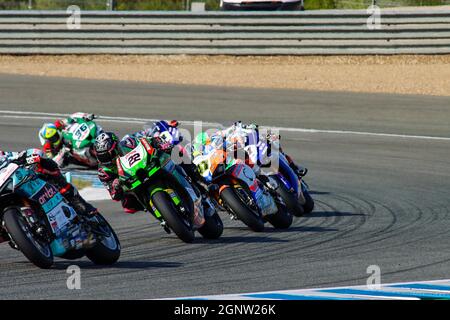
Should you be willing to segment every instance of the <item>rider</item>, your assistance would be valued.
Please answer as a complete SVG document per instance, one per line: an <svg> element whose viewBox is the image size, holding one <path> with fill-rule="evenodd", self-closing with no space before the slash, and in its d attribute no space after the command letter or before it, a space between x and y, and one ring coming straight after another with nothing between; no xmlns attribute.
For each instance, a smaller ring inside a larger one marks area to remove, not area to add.
<svg viewBox="0 0 450 320"><path fill-rule="evenodd" d="M254 124L244 124L240 121L237 121L231 126L223 130L218 131L216 134L230 141L235 141L246 147L251 145L256 147L255 153L261 157L265 156L267 152L267 145L265 142L260 140L258 125ZM283 154L286 158L290 167L300 179L305 176L308 170L306 168L296 165L292 158L284 152L279 142L281 137L268 132L266 137L268 142L277 147L279 152ZM256 159L252 159L252 163L256 164Z"/></svg>
<svg viewBox="0 0 450 320"><path fill-rule="evenodd" d="M76 189L72 184L67 182L59 169L58 165L53 160L46 158L42 151L38 149L28 149L21 152L5 152L0 150L0 162L5 159L10 161L19 163L20 164L35 165L35 170L42 179L56 186L60 192L79 214L90 217L98 213L97 209L83 199Z"/></svg>
<svg viewBox="0 0 450 320"><path fill-rule="evenodd" d="M214 134L210 136L205 132L201 132L196 137L193 142L191 149L192 160L195 162L196 158L200 156L214 154L218 150L225 150L229 151L229 147L234 145L228 139L224 139L220 134ZM276 205L270 196L267 191L259 192L254 189L255 195L255 199L258 203L264 216L276 213L278 210ZM258 165L255 163L252 164L246 163L254 171L255 175L254 177L258 176ZM217 186L211 183L208 187L209 191L217 190ZM245 176L253 181L249 185L251 190L254 186L255 179L249 176Z"/></svg>
<svg viewBox="0 0 450 320"><path fill-rule="evenodd" d="M170 153L173 146L181 142L181 137L178 136L178 130L174 130L179 125L175 119L169 122L163 121L155 122L151 128L141 131L131 135L126 135L120 141L114 133L108 132L100 134L97 138L94 146L99 164L98 171L99 178L109 192L112 199L116 201L121 201L123 209L127 213L134 213L143 210L142 206L135 197L129 194L124 194L119 182L116 161L117 157L123 155L122 150L131 149L135 148L135 138L154 138L151 140L153 147L165 152ZM160 135L164 131L172 132L175 139L170 143L165 142Z"/></svg>
<svg viewBox="0 0 450 320"><path fill-rule="evenodd" d="M67 143L63 138L62 132L70 126L78 121L91 121L95 118L94 114L83 113L81 112L77 112L65 119L58 119L53 123L45 123L39 132L39 136L41 143L43 146L43 150L47 157L52 159L52 158L56 157L61 150Z"/></svg>

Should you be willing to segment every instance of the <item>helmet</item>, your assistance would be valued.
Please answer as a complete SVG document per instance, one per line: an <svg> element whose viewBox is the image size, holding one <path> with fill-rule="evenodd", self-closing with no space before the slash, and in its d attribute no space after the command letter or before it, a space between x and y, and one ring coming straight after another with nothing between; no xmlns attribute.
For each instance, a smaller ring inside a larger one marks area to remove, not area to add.
<svg viewBox="0 0 450 320"><path fill-rule="evenodd" d="M96 154L97 159L101 164L108 165L112 164L113 160L117 157L119 153L118 148L118 143L119 139L114 133L110 132L104 132L97 137L95 141L94 147Z"/></svg>
<svg viewBox="0 0 450 320"><path fill-rule="evenodd" d="M38 134L43 145L47 139L53 145L59 145L62 141L60 133L59 133L57 128L54 124L50 123L45 123Z"/></svg>
<svg viewBox="0 0 450 320"><path fill-rule="evenodd" d="M204 149L204 146L209 144L211 141L210 137L209 136L206 132L201 132L195 137L191 147L192 153L194 157L202 153Z"/></svg>
<svg viewBox="0 0 450 320"><path fill-rule="evenodd" d="M210 142L210 138L208 134L205 132L201 132L196 136L194 140L194 144L201 145L205 145L209 143Z"/></svg>

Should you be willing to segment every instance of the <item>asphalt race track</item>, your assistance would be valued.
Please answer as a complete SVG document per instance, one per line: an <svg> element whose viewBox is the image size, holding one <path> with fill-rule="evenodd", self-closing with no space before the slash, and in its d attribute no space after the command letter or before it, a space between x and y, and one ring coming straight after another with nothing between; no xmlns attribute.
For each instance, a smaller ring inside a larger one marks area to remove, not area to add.
<svg viewBox="0 0 450 320"><path fill-rule="evenodd" d="M127 216L116 203L103 201L95 203L109 220L120 237L123 249L119 263L110 267L95 267L89 260L69 261L57 259L53 270L40 270L27 261L21 253L13 250L5 243L0 246L0 299L23 299L53 298L57 299L102 298L131 299L158 298L366 284L368 265L380 265L383 283L393 282L450 279L450 140L400 136L407 135L450 138L450 97L436 97L322 92L310 92L295 90L265 90L142 84L113 81L97 81L0 75L0 110L63 113L85 111L107 116L139 118L220 121L242 120L289 128L307 128L396 134L392 136L335 132L282 132L285 150L310 170L307 179L316 201L316 210L307 217L296 218L292 227L280 232L268 226L263 233L252 233L240 222L232 221L223 213L225 228L222 239L207 242L199 237L193 244L184 244L173 235L167 235L153 218L143 213ZM38 144L37 131L45 119L0 113L0 148L19 150ZM82 272L82 290L68 290L66 286L66 268L71 264L80 265ZM103 127L123 134L141 129L142 125L123 121L99 121Z"/></svg>

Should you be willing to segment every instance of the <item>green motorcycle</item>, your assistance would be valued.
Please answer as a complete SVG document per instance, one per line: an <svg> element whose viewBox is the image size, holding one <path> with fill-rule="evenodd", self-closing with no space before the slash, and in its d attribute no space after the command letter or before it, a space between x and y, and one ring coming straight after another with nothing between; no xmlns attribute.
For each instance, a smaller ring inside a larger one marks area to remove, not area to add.
<svg viewBox="0 0 450 320"><path fill-rule="evenodd" d="M135 140L135 147L117 160L119 180L124 191L135 196L145 211L149 211L154 217L160 221L162 226L167 233L173 232L183 241L189 243L195 239L195 231L199 232L204 238L219 238L223 231L223 224L216 210L204 210L200 193L189 181L185 172L171 160L170 155L153 147L150 139L143 138Z"/></svg>
<svg viewBox="0 0 450 320"><path fill-rule="evenodd" d="M60 151L53 159L61 168L70 163L71 163L91 168L97 168L97 160L93 148L96 137L104 130L93 120L88 120L77 118L76 121L63 130L62 135L64 143L64 147Z"/></svg>

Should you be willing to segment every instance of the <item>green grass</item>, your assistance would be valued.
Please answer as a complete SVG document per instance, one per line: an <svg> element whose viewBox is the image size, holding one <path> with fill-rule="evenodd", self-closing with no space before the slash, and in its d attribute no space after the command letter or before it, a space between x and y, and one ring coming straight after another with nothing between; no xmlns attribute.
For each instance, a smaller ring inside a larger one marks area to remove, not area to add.
<svg viewBox="0 0 450 320"><path fill-rule="evenodd" d="M92 187L92 182L81 179L74 178L72 181L72 183L77 189L81 190L87 187Z"/></svg>
<svg viewBox="0 0 450 320"><path fill-rule="evenodd" d="M327 9L332 9L336 8L336 0L316 0L310 1L306 0L305 3L305 9L308 10Z"/></svg>

